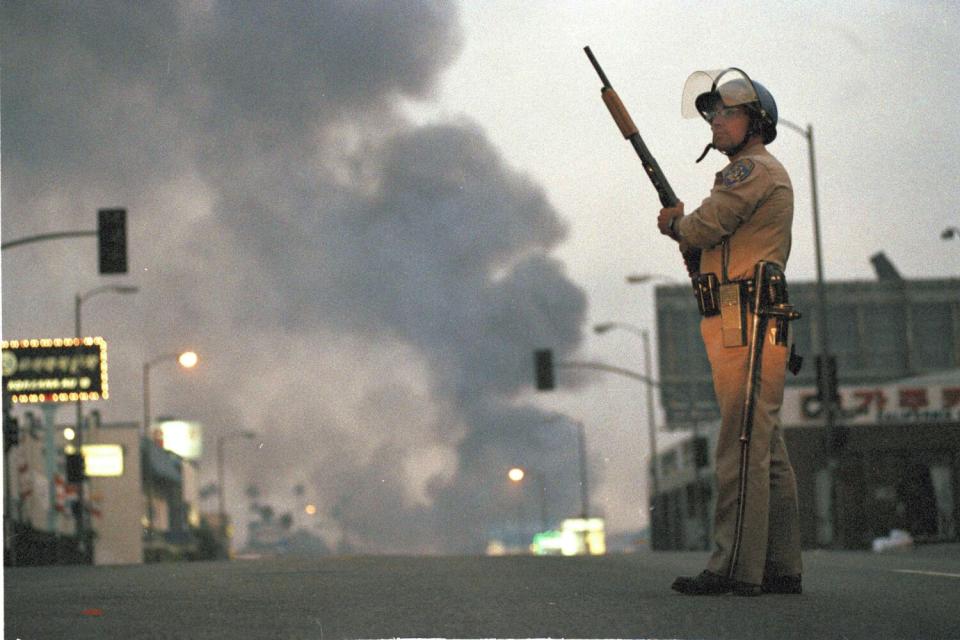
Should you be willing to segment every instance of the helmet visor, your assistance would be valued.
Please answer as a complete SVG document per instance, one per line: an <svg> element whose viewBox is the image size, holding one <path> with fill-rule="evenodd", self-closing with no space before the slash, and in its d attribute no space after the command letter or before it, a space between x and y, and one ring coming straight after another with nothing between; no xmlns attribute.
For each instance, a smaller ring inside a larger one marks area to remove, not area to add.
<svg viewBox="0 0 960 640"><path fill-rule="evenodd" d="M681 109L681 113L684 118L702 117L710 121L718 109L759 102L759 98L753 83L744 72L736 68L717 70L697 71L690 75L684 85Z"/></svg>

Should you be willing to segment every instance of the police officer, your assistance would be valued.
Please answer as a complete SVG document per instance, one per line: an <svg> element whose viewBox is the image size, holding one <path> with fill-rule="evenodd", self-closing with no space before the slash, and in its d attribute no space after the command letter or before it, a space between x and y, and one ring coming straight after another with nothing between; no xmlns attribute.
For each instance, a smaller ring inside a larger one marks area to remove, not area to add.
<svg viewBox="0 0 960 640"><path fill-rule="evenodd" d="M700 281L715 289L712 294L720 297L723 315L707 309L701 323L701 332L711 366L714 387L722 418L715 454L718 493L714 518L714 550L705 569L698 577L678 577L671 588L687 595L801 593L801 558L795 475L787 455L778 417L783 395L788 352L782 326L771 322L761 338L760 371L752 401L753 418L748 443L741 438L750 358L750 342L744 339L757 317L748 302L756 265L762 260L784 269L790 252L794 193L786 170L764 147L776 138L777 108L771 93L737 68L725 70L693 73L684 87L683 115L703 117L711 126L712 140L698 162L713 148L729 157L729 162L716 176L710 195L693 211L685 216L683 202L661 210L658 220L659 231L680 243L682 250L701 250Z"/></svg>

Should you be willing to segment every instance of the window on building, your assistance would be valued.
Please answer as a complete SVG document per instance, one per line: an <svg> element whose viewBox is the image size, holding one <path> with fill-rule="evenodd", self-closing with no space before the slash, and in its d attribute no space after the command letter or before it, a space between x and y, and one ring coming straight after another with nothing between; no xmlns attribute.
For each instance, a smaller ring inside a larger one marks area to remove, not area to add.
<svg viewBox="0 0 960 640"><path fill-rule="evenodd" d="M954 337L952 311L950 303L929 303L912 305L912 335L914 347L913 366L921 370L932 370L949 368L957 364L954 359L956 337Z"/></svg>
<svg viewBox="0 0 960 640"><path fill-rule="evenodd" d="M866 307L863 316L863 339L860 344L865 347L862 356L862 361L866 368L883 370L892 375L901 375L905 373L907 348L905 315L906 309L903 304L878 305L872 309Z"/></svg>
<svg viewBox="0 0 960 640"><path fill-rule="evenodd" d="M858 309L855 305L842 304L838 305L830 305L828 309L829 349L837 358L839 377L849 377L852 373L860 371L864 366L858 314Z"/></svg>

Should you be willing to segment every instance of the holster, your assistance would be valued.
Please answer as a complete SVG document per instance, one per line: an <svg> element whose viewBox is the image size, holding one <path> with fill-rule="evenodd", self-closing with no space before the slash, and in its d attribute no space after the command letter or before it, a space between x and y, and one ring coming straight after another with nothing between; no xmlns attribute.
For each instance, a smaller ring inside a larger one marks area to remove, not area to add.
<svg viewBox="0 0 960 640"><path fill-rule="evenodd" d="M800 318L800 314L789 303L785 273L774 263L760 262L763 266L763 279L758 281L762 283L763 289L760 301L761 307L760 312L774 319L776 329L775 333L776 345L787 346L788 330L789 322Z"/></svg>
<svg viewBox="0 0 960 640"><path fill-rule="evenodd" d="M724 347L737 347L746 345L746 315L753 284L753 280L740 280L721 283L715 273L703 273L693 280L700 313L705 317L721 315L723 342Z"/></svg>
<svg viewBox="0 0 960 640"><path fill-rule="evenodd" d="M705 317L717 315L720 311L719 292L719 282L715 273L699 273L692 280L700 314Z"/></svg>

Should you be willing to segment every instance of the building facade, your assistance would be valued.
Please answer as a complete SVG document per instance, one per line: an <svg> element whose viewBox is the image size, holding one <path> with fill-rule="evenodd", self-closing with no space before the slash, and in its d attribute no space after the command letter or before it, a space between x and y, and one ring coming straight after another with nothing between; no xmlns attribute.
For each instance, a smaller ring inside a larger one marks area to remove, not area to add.
<svg viewBox="0 0 960 640"><path fill-rule="evenodd" d="M100 424L94 411L84 431L83 444L87 477L84 500L87 506L86 526L92 537L91 548L83 559L59 549L74 550L77 537L77 485L67 481L65 454L75 450L75 425L54 425L55 411L41 407L45 416L41 421L32 410L22 412L20 442L8 452L9 476L9 516L23 543L17 551L16 563L43 564L70 562L92 562L96 564L136 564L154 560L187 558L196 552L197 542L192 532L199 526L199 484L197 462L187 460L142 436L139 423Z"/></svg>
<svg viewBox="0 0 960 640"><path fill-rule="evenodd" d="M790 283L790 300L804 315L792 325L796 347L806 361L798 377L788 376L782 419L787 445L798 477L803 542L805 547L830 546L861 548L895 528L907 531L918 540L957 540L960 526L960 279L905 280L878 268L879 280L829 283L825 286L827 351L837 358L840 404L829 442L822 409L817 400L817 370L814 357L820 340L816 288L813 283ZM713 495L712 452L718 416L707 358L700 338L697 305L687 285L656 288L661 394L668 430L686 431L690 437L660 454L661 490L654 503L653 546L664 549L707 548ZM699 461L708 465L698 467L696 453L705 447L712 453ZM837 466L828 465L831 451Z"/></svg>

